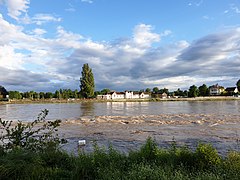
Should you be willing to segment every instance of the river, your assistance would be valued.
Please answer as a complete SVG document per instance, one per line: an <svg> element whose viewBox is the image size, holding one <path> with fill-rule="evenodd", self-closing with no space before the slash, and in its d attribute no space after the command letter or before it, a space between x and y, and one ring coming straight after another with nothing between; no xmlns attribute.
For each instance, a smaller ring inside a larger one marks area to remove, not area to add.
<svg viewBox="0 0 240 180"><path fill-rule="evenodd" d="M12 120L31 121L37 118L37 116L42 110L47 109L49 110L49 114L46 118L51 120L58 119L67 120L78 119L83 116L95 117L96 116L127 116L148 115L171 114L202 114L231 115L240 115L240 101L236 100L230 101L175 101L153 102L106 102L102 103L98 102L67 103L51 104L4 104L0 105L0 117L4 120Z"/></svg>

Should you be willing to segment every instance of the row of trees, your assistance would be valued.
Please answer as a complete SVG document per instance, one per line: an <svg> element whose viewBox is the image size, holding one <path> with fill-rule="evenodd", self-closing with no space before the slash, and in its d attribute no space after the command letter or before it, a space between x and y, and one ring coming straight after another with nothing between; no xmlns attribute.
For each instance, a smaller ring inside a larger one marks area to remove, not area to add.
<svg viewBox="0 0 240 180"><path fill-rule="evenodd" d="M159 89L158 87L154 87L152 90L149 88L148 88L144 91L145 90L140 90L146 92L146 93L150 93L154 96L156 94L161 94L165 93L170 96L175 96L186 97L190 97L205 96L209 96L209 89L204 83L203 85L198 87L194 85L190 86L189 90L181 90L179 87L176 91L170 92L169 91L167 88Z"/></svg>
<svg viewBox="0 0 240 180"><path fill-rule="evenodd" d="M70 89L59 89L61 90L56 90L54 93L50 92L39 92L31 91L25 92L13 91L9 91L9 98L12 99L25 99L23 98L30 99L49 99L53 98L62 99L76 98L80 98L82 97L78 90L74 90L74 91Z"/></svg>

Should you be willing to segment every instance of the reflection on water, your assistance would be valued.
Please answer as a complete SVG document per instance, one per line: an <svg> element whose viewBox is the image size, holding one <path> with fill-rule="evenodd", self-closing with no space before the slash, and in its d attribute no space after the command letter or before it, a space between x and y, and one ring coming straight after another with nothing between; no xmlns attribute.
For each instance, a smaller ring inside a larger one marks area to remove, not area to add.
<svg viewBox="0 0 240 180"><path fill-rule="evenodd" d="M95 107L93 102L84 102L80 104L80 111L79 109L80 113L81 111L80 116L94 116L94 114L95 110L94 112Z"/></svg>
<svg viewBox="0 0 240 180"><path fill-rule="evenodd" d="M46 104L12 104L0 105L0 118L7 120L17 120L30 121L34 120L41 111L48 108L49 114L46 119L78 119L82 116L125 116L148 115L171 114L218 114L223 115L225 114L240 115L240 101L168 101L166 102L107 102L103 103L91 102L74 103Z"/></svg>
<svg viewBox="0 0 240 180"><path fill-rule="evenodd" d="M117 115L121 116L124 115L128 116L142 114L149 114L148 112L149 102L107 102L107 108L106 106L107 111L107 115L111 115L115 116Z"/></svg>

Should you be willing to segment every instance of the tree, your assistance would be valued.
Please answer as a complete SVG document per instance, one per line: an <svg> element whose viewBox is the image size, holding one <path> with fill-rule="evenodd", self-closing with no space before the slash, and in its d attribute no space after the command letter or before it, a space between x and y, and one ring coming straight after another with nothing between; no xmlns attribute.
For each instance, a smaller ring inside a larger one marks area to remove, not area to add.
<svg viewBox="0 0 240 180"><path fill-rule="evenodd" d="M159 93L162 94L164 93L169 94L169 90L166 88L162 89L161 90L160 88Z"/></svg>
<svg viewBox="0 0 240 180"><path fill-rule="evenodd" d="M111 92L111 90L106 88L102 90L101 89L101 94L105 95L106 94Z"/></svg>
<svg viewBox="0 0 240 180"><path fill-rule="evenodd" d="M44 96L45 99L49 99L53 98L53 93L51 92L46 92Z"/></svg>
<svg viewBox="0 0 240 180"><path fill-rule="evenodd" d="M9 98L12 99L21 99L22 97L19 91L9 91Z"/></svg>
<svg viewBox="0 0 240 180"><path fill-rule="evenodd" d="M152 91L154 92L152 93L158 93L159 89L158 87L154 87Z"/></svg>
<svg viewBox="0 0 240 180"><path fill-rule="evenodd" d="M58 99L60 99L61 94L60 93L57 89L54 94L54 97Z"/></svg>
<svg viewBox="0 0 240 180"><path fill-rule="evenodd" d="M206 85L206 84L201 85L203 86L199 86L198 90L199 88L199 96L208 96L209 94L209 90L207 86Z"/></svg>
<svg viewBox="0 0 240 180"><path fill-rule="evenodd" d="M238 92L240 92L240 79L239 79L236 84L237 88L238 88Z"/></svg>
<svg viewBox="0 0 240 180"><path fill-rule="evenodd" d="M46 98L45 97L45 93L44 92L40 92L39 94L39 98L42 99Z"/></svg>
<svg viewBox="0 0 240 180"><path fill-rule="evenodd" d="M198 90L197 86L193 85L191 87L190 85L188 96L191 97L197 97L199 93Z"/></svg>
<svg viewBox="0 0 240 180"><path fill-rule="evenodd" d="M151 89L150 88L146 88L145 92L148 93L152 92L151 91Z"/></svg>
<svg viewBox="0 0 240 180"><path fill-rule="evenodd" d="M78 98L78 90L76 89L73 93L74 98Z"/></svg>
<svg viewBox="0 0 240 180"><path fill-rule="evenodd" d="M94 96L95 83L94 82L94 76L92 72L92 70L89 66L88 64L84 64L82 68L82 73L81 71L82 77L80 79L80 92L82 96L86 98L90 98Z"/></svg>
<svg viewBox="0 0 240 180"><path fill-rule="evenodd" d="M174 95L177 96L181 96L181 97L185 96L184 92L179 88L178 87L177 91L174 91Z"/></svg>

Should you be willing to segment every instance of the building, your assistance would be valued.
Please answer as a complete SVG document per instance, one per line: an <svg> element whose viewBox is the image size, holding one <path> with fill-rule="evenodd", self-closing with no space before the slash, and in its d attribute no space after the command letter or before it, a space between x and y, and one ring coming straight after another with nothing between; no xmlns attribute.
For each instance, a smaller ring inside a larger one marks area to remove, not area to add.
<svg viewBox="0 0 240 180"><path fill-rule="evenodd" d="M214 85L213 85L209 87L209 95L215 96L213 95L219 95L223 93L224 91L224 87L223 86L219 86L218 84Z"/></svg>
<svg viewBox="0 0 240 180"><path fill-rule="evenodd" d="M113 91L115 92L108 93L104 95L99 95L98 94L97 99L106 99L104 100L113 99L145 99L150 97L150 95L148 94L143 93L145 92L137 92L129 91L121 92L117 92Z"/></svg>
<svg viewBox="0 0 240 180"><path fill-rule="evenodd" d="M160 93L160 98L164 98L162 99L168 98L168 96L165 92L161 94Z"/></svg>
<svg viewBox="0 0 240 180"><path fill-rule="evenodd" d="M225 90L225 91L227 95L231 95L231 96L238 93L239 92L237 87L227 87Z"/></svg>

